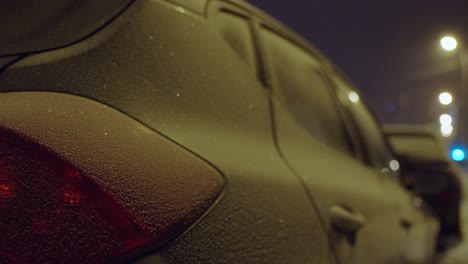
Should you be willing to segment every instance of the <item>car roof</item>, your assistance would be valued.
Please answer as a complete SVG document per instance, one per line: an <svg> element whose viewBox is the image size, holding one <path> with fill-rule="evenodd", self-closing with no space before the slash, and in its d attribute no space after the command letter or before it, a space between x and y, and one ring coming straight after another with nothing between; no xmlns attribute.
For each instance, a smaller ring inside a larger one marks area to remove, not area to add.
<svg viewBox="0 0 468 264"><path fill-rule="evenodd" d="M275 18L248 2L243 0L197 0L206 2L211 1L216 1L228 3L239 7L247 11L251 15L259 18L266 27L274 31L295 44L306 50L310 53L314 55L322 64L324 68L340 77L351 87L355 89L352 83L346 75L324 55L311 43L294 30L290 28Z"/></svg>

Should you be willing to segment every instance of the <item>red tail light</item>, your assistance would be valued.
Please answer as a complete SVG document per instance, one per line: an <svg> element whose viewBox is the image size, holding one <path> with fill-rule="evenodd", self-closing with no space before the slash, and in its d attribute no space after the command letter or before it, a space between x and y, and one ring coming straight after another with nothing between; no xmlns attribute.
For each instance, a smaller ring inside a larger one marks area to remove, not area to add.
<svg viewBox="0 0 468 264"><path fill-rule="evenodd" d="M56 261L64 263L87 262L101 262L131 251L145 244L152 243L153 237L140 228L135 218L122 207L114 198L110 196L96 183L71 165L31 142L25 140L13 134L3 132L3 137L0 143L1 155L0 164L0 258L8 262L29 263L47 263Z"/></svg>
<svg viewBox="0 0 468 264"><path fill-rule="evenodd" d="M145 225L94 179L89 177L60 157L37 144L13 133L0 129L0 263L94 263L122 261L161 244L165 239L158 239L158 234L144 229ZM160 226L160 232L164 234L170 226Z"/></svg>

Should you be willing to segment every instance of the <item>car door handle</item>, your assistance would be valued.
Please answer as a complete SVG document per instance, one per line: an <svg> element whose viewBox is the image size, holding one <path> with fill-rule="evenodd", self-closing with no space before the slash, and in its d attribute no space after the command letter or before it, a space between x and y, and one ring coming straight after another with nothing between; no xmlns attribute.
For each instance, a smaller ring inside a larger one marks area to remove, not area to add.
<svg viewBox="0 0 468 264"><path fill-rule="evenodd" d="M358 230L362 228L365 222L365 219L363 215L345 206L341 205L334 205L329 209L330 221L331 225L338 231L348 234L352 233L356 233Z"/></svg>

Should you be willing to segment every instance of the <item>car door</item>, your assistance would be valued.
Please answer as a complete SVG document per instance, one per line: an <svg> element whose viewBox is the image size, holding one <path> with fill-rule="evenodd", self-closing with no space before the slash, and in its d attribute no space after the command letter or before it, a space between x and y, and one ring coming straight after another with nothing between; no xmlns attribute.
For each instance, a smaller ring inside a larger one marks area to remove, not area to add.
<svg viewBox="0 0 468 264"><path fill-rule="evenodd" d="M341 263L398 263L405 259L404 250L408 241L407 231L402 225L395 201L391 199L382 182L381 175L362 163L360 159L361 147L356 139L357 135L345 120L343 110L339 107L338 100L330 88L322 70L325 61L318 56L314 56L308 49L296 43L294 37L286 36L267 26L257 28L262 42L263 54L271 90L272 111L276 143L281 154L292 170L300 177L314 201L326 226L332 248Z"/></svg>
<svg viewBox="0 0 468 264"><path fill-rule="evenodd" d="M430 257L435 245L438 223L420 198L408 192L400 182L400 164L395 158L384 138L381 126L368 108L363 99L339 73L331 69L327 74L338 96L341 105L345 108L352 125L356 129L363 153L363 162L376 171L381 171L384 175L381 179L386 192L396 205L397 211L401 218L400 223L408 232L410 244L406 253L408 257L415 260Z"/></svg>

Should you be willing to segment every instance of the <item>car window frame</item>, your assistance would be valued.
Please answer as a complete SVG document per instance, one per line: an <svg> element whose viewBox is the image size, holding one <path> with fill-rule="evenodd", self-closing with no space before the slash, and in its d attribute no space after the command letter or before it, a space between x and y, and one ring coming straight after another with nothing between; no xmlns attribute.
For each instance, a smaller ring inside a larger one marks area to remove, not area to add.
<svg viewBox="0 0 468 264"><path fill-rule="evenodd" d="M216 15L222 12L230 13L231 14L242 18L246 20L249 25L249 30L252 41L252 46L254 65L253 64L255 76L264 86L266 82L265 74L262 63L261 52L259 49L258 38L255 33L255 25L257 22L255 15L250 9L245 8L237 3L232 3L232 2L212 0L209 3L206 9L206 18L215 31L219 33L226 43L229 45L216 24ZM241 61L245 63L242 59L238 56Z"/></svg>
<svg viewBox="0 0 468 264"><path fill-rule="evenodd" d="M361 151L362 162L369 167L383 171L383 172L390 171L389 164L385 167L380 167L370 158L372 146L369 146L364 138L366 135L362 131L367 130L360 126L353 115L351 109L352 105L348 102L343 102L343 100L339 99L339 93L337 85L334 83L332 75L337 77L342 82L352 91L358 94L359 98L364 110L370 117L372 121L376 126L381 137L382 141L382 145L391 156L391 160L396 160L395 154L391 148L389 143L386 138L383 131L383 127L376 116L371 110L368 104L365 99L360 92L348 79L347 77L338 70L336 68L329 65L326 70L326 74L331 86L332 86L335 94L336 94L340 104L347 114L347 117L351 126L352 126L356 133L358 142L362 146ZM399 172L395 172L395 173L399 174Z"/></svg>

